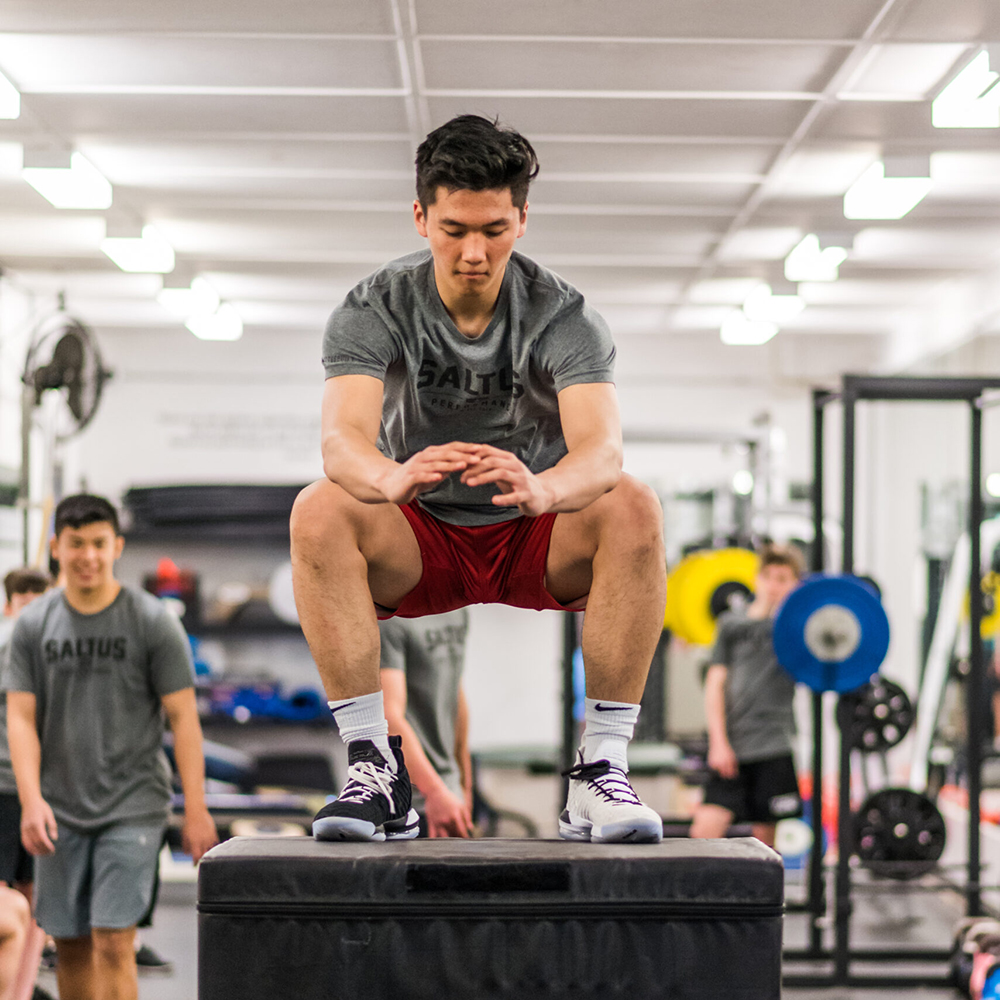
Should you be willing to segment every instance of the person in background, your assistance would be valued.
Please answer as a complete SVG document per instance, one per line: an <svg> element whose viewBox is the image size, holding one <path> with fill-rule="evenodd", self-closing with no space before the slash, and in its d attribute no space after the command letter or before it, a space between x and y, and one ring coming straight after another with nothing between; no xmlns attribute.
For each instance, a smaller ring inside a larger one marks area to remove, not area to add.
<svg viewBox="0 0 1000 1000"><path fill-rule="evenodd" d="M20 838L21 811L8 747L6 715L6 694L0 686L0 885L19 891L25 899L19 903L10 892L0 893L0 914L3 914L0 937L0 998L5 998L5 988L16 986L10 993L12 1000L31 993L46 936L31 918L33 860L22 844ZM0 629L0 665L6 659L10 637L16 620L24 608L48 589L51 579L39 570L26 567L12 570L4 577L5 601ZM48 995L38 990L38 1000Z"/></svg>
<svg viewBox="0 0 1000 1000"><path fill-rule="evenodd" d="M119 584L113 572L124 545L115 508L104 498L82 493L62 500L56 510L52 549L64 576L64 589L52 591L31 605L16 623L5 668L10 748L22 812L21 839L35 860L36 917L56 941L60 1000L136 1000L138 993L134 945L135 925L149 907L159 851L170 807L170 779L162 747L164 713L172 729L185 800L183 842L195 862L216 842L216 830L204 800L204 766L189 644L178 619L150 594Z"/></svg>
<svg viewBox="0 0 1000 1000"><path fill-rule="evenodd" d="M469 837L472 825L472 775L468 744L468 711L461 685L468 625L468 610L464 609L419 619L391 619L380 623L380 674L389 734L402 736L402 747L413 784L422 797L413 804L421 818L421 833L431 837Z"/></svg>
<svg viewBox="0 0 1000 1000"><path fill-rule="evenodd" d="M763 550L756 579L754 599L743 613L725 613L720 618L705 680L705 700L709 742L708 763L711 772L702 803L694 814L690 835L697 838L721 838L734 822L751 822L754 836L773 848L777 821L801 815L802 809L792 751L795 728L793 709L794 681L778 664L772 641L773 618L784 599L798 586L805 568L801 551L791 546L770 545Z"/></svg>

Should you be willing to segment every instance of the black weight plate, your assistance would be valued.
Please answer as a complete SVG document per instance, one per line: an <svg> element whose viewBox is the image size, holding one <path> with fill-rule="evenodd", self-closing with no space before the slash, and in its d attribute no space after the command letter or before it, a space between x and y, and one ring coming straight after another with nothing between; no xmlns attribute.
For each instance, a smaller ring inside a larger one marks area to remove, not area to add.
<svg viewBox="0 0 1000 1000"><path fill-rule="evenodd" d="M915 878L933 869L944 850L946 835L944 820L932 801L926 796L906 788L888 788L872 794L852 818L856 852L862 863L876 874L900 880Z"/></svg>
<svg viewBox="0 0 1000 1000"><path fill-rule="evenodd" d="M870 681L857 690L842 696L838 705L838 721L848 727L848 737L852 748L865 752L882 752L898 744L905 737L913 723L914 715L912 704L904 689L900 685L876 674Z"/></svg>
<svg viewBox="0 0 1000 1000"><path fill-rule="evenodd" d="M746 607L753 600L753 592L747 585L739 581L727 581L715 589L710 600L710 612L713 618L717 618L722 614L728 611L738 611Z"/></svg>

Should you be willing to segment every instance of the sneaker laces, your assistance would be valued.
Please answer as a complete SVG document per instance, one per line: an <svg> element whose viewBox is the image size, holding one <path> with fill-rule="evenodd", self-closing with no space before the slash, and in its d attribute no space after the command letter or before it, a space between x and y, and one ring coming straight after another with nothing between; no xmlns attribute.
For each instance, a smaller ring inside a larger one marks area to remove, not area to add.
<svg viewBox="0 0 1000 1000"><path fill-rule="evenodd" d="M388 801L391 808L395 807L391 783L394 776L387 768L379 767L372 761L361 761L348 766L348 780L342 793L339 797L339 801L362 803L369 801L374 795L383 794Z"/></svg>
<svg viewBox="0 0 1000 1000"><path fill-rule="evenodd" d="M575 780L587 781L600 795L610 802L643 806L643 804L629 782L626 772L612 765L608 760L600 760L589 763L578 764L562 772L562 776Z"/></svg>

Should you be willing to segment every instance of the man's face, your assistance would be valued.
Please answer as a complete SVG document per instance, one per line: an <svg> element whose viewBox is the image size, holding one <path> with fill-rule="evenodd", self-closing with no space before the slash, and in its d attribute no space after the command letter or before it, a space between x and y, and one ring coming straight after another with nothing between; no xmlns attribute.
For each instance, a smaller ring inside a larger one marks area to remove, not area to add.
<svg viewBox="0 0 1000 1000"><path fill-rule="evenodd" d="M75 528L68 526L63 528L59 535L52 541L52 553L58 561L68 589L88 591L100 588L113 580L114 561L120 556L125 541L115 533L111 523L102 521Z"/></svg>
<svg viewBox="0 0 1000 1000"><path fill-rule="evenodd" d="M428 239L435 265L435 274L440 292L446 297L475 297L497 293L515 243L525 232L527 206L519 210L512 202L510 189L475 191L463 189L452 191L439 186L435 201L424 211L419 202L414 203L415 224L419 233Z"/></svg>
<svg viewBox="0 0 1000 1000"><path fill-rule="evenodd" d="M799 584L799 579L791 567L777 564L771 564L762 568L757 575L756 586L756 597L760 599L770 608L776 609L782 602Z"/></svg>
<svg viewBox="0 0 1000 1000"><path fill-rule="evenodd" d="M4 610L4 616L16 619L24 609L25 607L42 594L30 591L23 593L14 593L6 604Z"/></svg>

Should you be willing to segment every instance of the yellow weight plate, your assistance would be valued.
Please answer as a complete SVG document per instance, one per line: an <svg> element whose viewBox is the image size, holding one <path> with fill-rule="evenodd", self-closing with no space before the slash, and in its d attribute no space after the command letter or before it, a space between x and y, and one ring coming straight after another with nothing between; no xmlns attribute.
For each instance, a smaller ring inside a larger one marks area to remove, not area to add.
<svg viewBox="0 0 1000 1000"><path fill-rule="evenodd" d="M981 636L985 639L991 639L996 638L1000 627L1000 574L989 572L982 579L981 585L984 597L984 611L981 621ZM968 593L966 593L963 608L962 622L968 622L970 611Z"/></svg>
<svg viewBox="0 0 1000 1000"><path fill-rule="evenodd" d="M755 553L740 547L697 553L690 557L691 561L680 581L679 592L676 596L677 606L675 632L690 642L701 645L711 645L715 632L715 618L712 607L713 597L720 588L728 584L741 585L752 591L755 584L759 561Z"/></svg>
<svg viewBox="0 0 1000 1000"><path fill-rule="evenodd" d="M683 581L695 558L700 552L683 558L668 575L667 582L667 591L664 621L664 628L676 633L680 623L679 614L680 598L683 588Z"/></svg>

